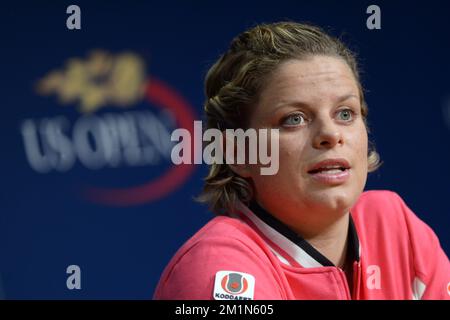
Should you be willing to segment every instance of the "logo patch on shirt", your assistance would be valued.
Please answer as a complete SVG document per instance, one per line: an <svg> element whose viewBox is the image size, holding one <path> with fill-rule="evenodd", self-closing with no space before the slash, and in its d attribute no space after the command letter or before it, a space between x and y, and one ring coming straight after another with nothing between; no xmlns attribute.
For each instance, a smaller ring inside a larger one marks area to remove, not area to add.
<svg viewBox="0 0 450 320"><path fill-rule="evenodd" d="M217 271L215 278L215 283L213 292L213 296L215 300L253 300L254 297L255 279L252 275L245 273L233 271Z"/></svg>

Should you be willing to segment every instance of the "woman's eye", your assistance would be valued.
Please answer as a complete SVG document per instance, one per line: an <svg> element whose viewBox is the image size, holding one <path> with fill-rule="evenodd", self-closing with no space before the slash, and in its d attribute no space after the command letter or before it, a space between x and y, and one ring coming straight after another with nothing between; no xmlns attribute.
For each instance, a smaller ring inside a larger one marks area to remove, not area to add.
<svg viewBox="0 0 450 320"><path fill-rule="evenodd" d="M353 111L349 109L343 109L338 112L339 118L340 120L347 121L351 121L353 118Z"/></svg>
<svg viewBox="0 0 450 320"><path fill-rule="evenodd" d="M285 118L284 119L282 122L283 125L290 126L295 126L303 124L305 121L305 120L302 114L293 114Z"/></svg>

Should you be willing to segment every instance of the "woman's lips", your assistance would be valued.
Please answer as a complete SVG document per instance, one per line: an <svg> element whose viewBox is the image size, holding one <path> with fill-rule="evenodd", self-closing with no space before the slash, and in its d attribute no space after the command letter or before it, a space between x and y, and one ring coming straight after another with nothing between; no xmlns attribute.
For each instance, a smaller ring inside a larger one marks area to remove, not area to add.
<svg viewBox="0 0 450 320"><path fill-rule="evenodd" d="M337 169L331 169L327 170L322 170L318 172L311 172L309 173L315 181L320 182L318 183L328 184L332 185L341 184L345 182L349 179L350 175L350 169L343 169L345 170Z"/></svg>

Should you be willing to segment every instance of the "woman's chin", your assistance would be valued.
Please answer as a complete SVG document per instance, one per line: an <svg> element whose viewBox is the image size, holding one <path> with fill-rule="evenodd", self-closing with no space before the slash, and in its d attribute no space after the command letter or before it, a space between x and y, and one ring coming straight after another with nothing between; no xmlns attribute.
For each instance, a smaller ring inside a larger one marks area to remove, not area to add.
<svg viewBox="0 0 450 320"><path fill-rule="evenodd" d="M325 190L319 190L310 193L308 197L309 207L314 207L316 210L328 212L345 213L351 208L357 199L359 195L357 192L351 192L337 188L330 188Z"/></svg>

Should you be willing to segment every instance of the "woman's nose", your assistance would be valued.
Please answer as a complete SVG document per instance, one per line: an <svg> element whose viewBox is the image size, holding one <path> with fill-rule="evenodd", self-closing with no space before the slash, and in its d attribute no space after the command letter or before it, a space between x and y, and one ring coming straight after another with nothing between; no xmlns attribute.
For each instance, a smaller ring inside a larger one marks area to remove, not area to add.
<svg viewBox="0 0 450 320"><path fill-rule="evenodd" d="M343 139L341 131L339 127L334 123L332 119L316 119L316 129L314 134L313 143L313 147L317 149L327 149L332 148L337 145L343 143Z"/></svg>

